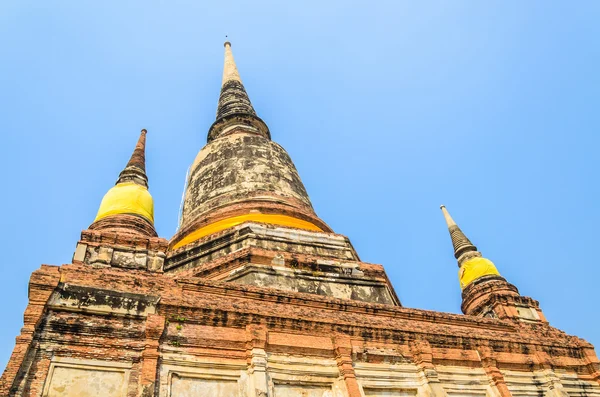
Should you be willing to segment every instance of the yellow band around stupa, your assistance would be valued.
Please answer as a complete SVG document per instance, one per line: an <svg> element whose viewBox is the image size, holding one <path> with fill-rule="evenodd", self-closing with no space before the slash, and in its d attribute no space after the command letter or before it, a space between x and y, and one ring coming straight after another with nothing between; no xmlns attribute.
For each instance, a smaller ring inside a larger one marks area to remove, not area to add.
<svg viewBox="0 0 600 397"><path fill-rule="evenodd" d="M310 222L286 215L251 213L228 218L218 221L200 228L185 237L174 245L171 249L176 249L193 242L201 238L240 224L246 222L256 222L295 228L312 231L324 231Z"/></svg>

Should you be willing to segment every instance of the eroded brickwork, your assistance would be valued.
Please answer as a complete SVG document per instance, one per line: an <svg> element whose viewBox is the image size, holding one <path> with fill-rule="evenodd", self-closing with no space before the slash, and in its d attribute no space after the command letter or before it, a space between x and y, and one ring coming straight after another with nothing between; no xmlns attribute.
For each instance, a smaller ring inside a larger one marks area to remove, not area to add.
<svg viewBox="0 0 600 397"><path fill-rule="evenodd" d="M554 390L578 387L589 396L600 395L599 362L590 344L576 337L567 335L544 322L535 323L447 314L273 289L187 276L181 278L165 273L115 268L96 268L83 264L70 264L59 267L44 266L33 274L25 327L2 379L1 395L74 395L57 391L86 381L102 390L107 381L115 383L115 390L126 390L126 396L149 396L188 395L196 390L214 390L215 395L263 396L298 395L302 389L311 395L368 396L396 390L422 395L453 395L468 376L488 395L509 396L519 383L515 376L544 380L537 386L545 394Z"/></svg>

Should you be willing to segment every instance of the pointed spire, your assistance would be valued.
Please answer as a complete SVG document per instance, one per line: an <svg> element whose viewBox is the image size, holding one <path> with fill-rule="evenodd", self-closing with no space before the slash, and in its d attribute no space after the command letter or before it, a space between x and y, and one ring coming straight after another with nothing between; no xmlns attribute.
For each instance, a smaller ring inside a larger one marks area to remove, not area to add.
<svg viewBox="0 0 600 397"><path fill-rule="evenodd" d="M223 76L221 92L218 105L217 114L217 120L233 114L246 114L256 116L256 113L252 105L243 85L232 54L230 42L225 42L225 52Z"/></svg>
<svg viewBox="0 0 600 397"><path fill-rule="evenodd" d="M448 227L454 249L454 254L455 258L459 261L459 267L461 262L460 257L464 254L468 252L477 252L477 249L465 235L452 218L444 205L440 206Z"/></svg>
<svg viewBox="0 0 600 397"><path fill-rule="evenodd" d="M242 83L231 49L231 43L228 41L224 43L225 51L222 84L216 115L216 120L210 128L208 136L208 142L226 134L243 131L244 132L263 136L270 139L270 133L267 126L257 115L254 109L247 93Z"/></svg>
<svg viewBox="0 0 600 397"><path fill-rule="evenodd" d="M131 182L147 187L148 187L148 179L145 170L145 149L147 129L142 129L137 143L130 159L123 171L120 174L116 183Z"/></svg>
<svg viewBox="0 0 600 397"><path fill-rule="evenodd" d="M224 43L225 49L225 55L223 75L222 82L223 87L227 81L233 80L242 83L231 49L231 43L227 41Z"/></svg>
<svg viewBox="0 0 600 397"><path fill-rule="evenodd" d="M96 217L89 229L111 231L155 237L157 235L153 225L154 219L154 207L152 197L148 191L148 179L145 172L145 147L147 130L142 129L138 141L131 157L125 168L120 174L116 184L104 195Z"/></svg>

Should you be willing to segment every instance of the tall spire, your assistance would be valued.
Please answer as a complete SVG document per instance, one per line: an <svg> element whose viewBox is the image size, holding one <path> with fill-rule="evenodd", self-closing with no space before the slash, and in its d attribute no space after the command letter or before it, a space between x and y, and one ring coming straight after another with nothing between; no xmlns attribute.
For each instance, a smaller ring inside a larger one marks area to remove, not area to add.
<svg viewBox="0 0 600 397"><path fill-rule="evenodd" d="M152 197L148 191L148 180L145 170L145 147L147 130L142 129L138 141L131 157L126 166L120 174L115 186L110 189L103 198L95 220L89 229L112 231L149 236L153 237L157 235L153 225L154 217L154 209Z"/></svg>
<svg viewBox="0 0 600 397"><path fill-rule="evenodd" d="M219 100L216 119L218 120L234 114L244 114L256 116L256 113L253 107L246 91L242 83L231 49L231 44L225 41L225 54L221 93Z"/></svg>
<svg viewBox="0 0 600 397"><path fill-rule="evenodd" d="M148 187L148 179L145 170L145 149L147 129L142 129L137 143L130 159L123 171L121 172L117 181L117 184L130 181L143 186Z"/></svg>
<svg viewBox="0 0 600 397"><path fill-rule="evenodd" d="M231 50L231 43L228 41L224 43L225 51L222 84L217 110L216 119L209 131L208 138L209 142L216 138L238 132L250 133L263 136L270 139L270 133L267 126L257 115L252 105L248 95L244 87Z"/></svg>
<svg viewBox="0 0 600 397"><path fill-rule="evenodd" d="M477 248L471 242L457 225L450 215L445 206L441 205L440 207L443 213L444 217L446 221L453 245L455 258L459 261L459 266L462 261L461 256L468 252L477 252Z"/></svg>
<svg viewBox="0 0 600 397"><path fill-rule="evenodd" d="M231 43L228 41L224 43L225 51L224 69L223 71L222 86L224 86L227 82L232 80L237 81L241 84L242 83L231 49Z"/></svg>

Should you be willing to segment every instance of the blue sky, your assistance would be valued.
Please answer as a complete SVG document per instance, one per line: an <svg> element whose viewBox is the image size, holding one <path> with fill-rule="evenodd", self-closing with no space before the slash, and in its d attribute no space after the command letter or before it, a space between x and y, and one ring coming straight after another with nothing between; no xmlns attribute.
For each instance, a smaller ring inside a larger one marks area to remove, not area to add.
<svg viewBox="0 0 600 397"><path fill-rule="evenodd" d="M208 128L214 120L222 70L224 36L229 35L244 84L260 117L268 123L274 140L283 145L293 158L319 216L339 233L349 236L363 261L383 264L405 307L460 313L460 293L456 264L439 206L444 203L466 234L522 294L537 299L551 324L600 346L597 309L600 268L598 264L599 204L600 50L600 2L515 1L319 1L285 2L113 1L95 2L6 0L0 3L0 129L3 139L0 160L3 184L1 241L5 244L0 264L2 272L0 346L0 366L5 367L23 320L29 275L42 264L69 263L81 231L92 222L103 194L111 187L130 156L141 128L148 128L147 167L159 234L169 239L175 231L186 171L205 141Z"/></svg>

